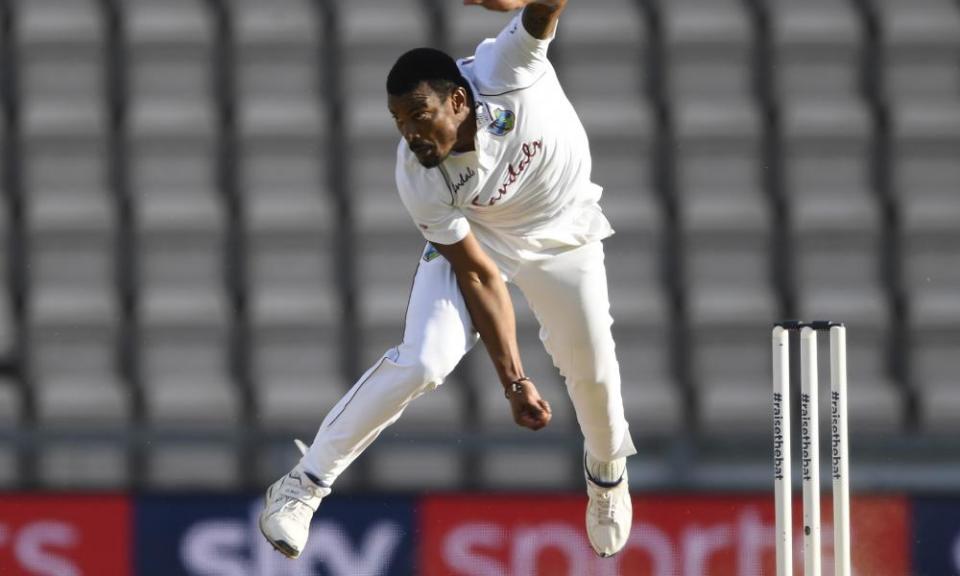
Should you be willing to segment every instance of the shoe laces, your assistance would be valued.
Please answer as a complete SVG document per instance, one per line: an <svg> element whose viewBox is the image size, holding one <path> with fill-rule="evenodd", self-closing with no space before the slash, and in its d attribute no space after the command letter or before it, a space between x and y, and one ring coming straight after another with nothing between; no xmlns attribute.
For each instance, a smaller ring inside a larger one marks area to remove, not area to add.
<svg viewBox="0 0 960 576"><path fill-rule="evenodd" d="M303 496L308 498L321 497L324 495L321 487L311 481L303 471L295 470L284 479L283 487L288 491L290 496L297 497Z"/></svg>
<svg viewBox="0 0 960 576"><path fill-rule="evenodd" d="M311 514L316 507L316 505L311 506L314 502L318 502L323 496L323 489L300 475L292 472L284 481L281 485L279 490L280 494L288 500L282 506L286 507L292 503L300 504L302 508L310 510Z"/></svg>
<svg viewBox="0 0 960 576"><path fill-rule="evenodd" d="M294 498L290 498L280 507L280 512L295 520L299 524L304 525L309 524L314 511L306 504Z"/></svg>
<svg viewBox="0 0 960 576"><path fill-rule="evenodd" d="M608 525L614 523L616 511L616 501L612 496L610 491L602 491L595 500L595 512L600 524Z"/></svg>

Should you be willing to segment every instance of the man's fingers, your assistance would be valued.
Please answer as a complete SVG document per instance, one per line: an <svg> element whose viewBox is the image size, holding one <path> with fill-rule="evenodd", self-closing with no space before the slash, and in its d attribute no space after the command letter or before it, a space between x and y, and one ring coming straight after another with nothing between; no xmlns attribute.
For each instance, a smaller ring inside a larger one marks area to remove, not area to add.
<svg viewBox="0 0 960 576"><path fill-rule="evenodd" d="M522 424L523 426L532 430L536 431L546 426L547 423L544 419L532 417L528 417Z"/></svg>
<svg viewBox="0 0 960 576"><path fill-rule="evenodd" d="M465 5L481 5L483 4L483 0L464 0L463 3Z"/></svg>
<svg viewBox="0 0 960 576"><path fill-rule="evenodd" d="M544 402L540 401L537 405L532 405L527 407L521 413L517 423L532 430L538 430L546 426L549 422L551 418L551 413L549 409L549 405L544 406Z"/></svg>
<svg viewBox="0 0 960 576"><path fill-rule="evenodd" d="M549 421L552 415L552 412L549 404L544 400L540 400L538 403L539 410L536 410L538 417Z"/></svg>

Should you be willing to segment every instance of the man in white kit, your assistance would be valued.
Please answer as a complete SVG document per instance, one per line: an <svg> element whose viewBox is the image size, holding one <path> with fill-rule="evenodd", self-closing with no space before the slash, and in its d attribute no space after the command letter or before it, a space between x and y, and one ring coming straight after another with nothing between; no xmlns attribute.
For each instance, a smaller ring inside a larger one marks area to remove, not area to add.
<svg viewBox="0 0 960 576"><path fill-rule="evenodd" d="M402 202L428 242L418 264L408 306L402 344L386 352L326 416L313 443L295 468L268 489L259 527L269 542L282 553L296 559L305 548L312 516L338 476L420 395L437 387L479 339L485 342L517 424L536 431L549 423L552 411L523 370L517 344L514 311L504 280L521 288L541 326L540 338L565 380L585 441L584 465L588 496L586 527L591 546L603 558L620 552L629 535L633 515L626 473L626 457L635 453L621 399L619 368L612 338L602 240L614 233L598 205L602 189L590 181L591 159L585 132L546 55L566 0L464 0L496 11L523 9L496 38L479 44L474 57L456 61L442 52L424 47L400 56L387 78L388 107L403 138L397 150L396 180Z"/></svg>

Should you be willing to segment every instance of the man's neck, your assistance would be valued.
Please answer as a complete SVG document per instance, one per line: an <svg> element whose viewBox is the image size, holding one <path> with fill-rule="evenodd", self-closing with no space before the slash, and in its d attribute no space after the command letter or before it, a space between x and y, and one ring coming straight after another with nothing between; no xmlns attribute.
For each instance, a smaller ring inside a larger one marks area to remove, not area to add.
<svg viewBox="0 0 960 576"><path fill-rule="evenodd" d="M475 107L471 105L469 114L460 125L457 132L457 141L453 148L453 152L461 153L475 150L475 139L477 131L477 121Z"/></svg>

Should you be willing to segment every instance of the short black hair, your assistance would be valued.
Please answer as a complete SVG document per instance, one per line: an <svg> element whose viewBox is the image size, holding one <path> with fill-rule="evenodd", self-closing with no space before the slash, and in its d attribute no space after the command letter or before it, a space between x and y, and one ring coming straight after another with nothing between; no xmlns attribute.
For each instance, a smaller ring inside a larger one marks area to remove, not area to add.
<svg viewBox="0 0 960 576"><path fill-rule="evenodd" d="M470 94L469 84L460 72L455 60L443 51L426 47L412 49L400 56L393 66L388 75L386 84L387 94L394 96L400 96L413 90L422 82L426 82L439 94L444 97L448 96L458 86L462 87Z"/></svg>

